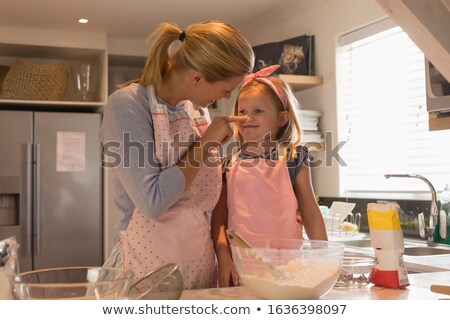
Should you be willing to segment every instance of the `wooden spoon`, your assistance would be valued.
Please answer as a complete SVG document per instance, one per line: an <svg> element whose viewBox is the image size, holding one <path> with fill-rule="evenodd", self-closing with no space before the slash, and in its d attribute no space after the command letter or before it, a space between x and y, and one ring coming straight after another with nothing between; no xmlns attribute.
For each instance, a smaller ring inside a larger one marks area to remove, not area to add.
<svg viewBox="0 0 450 320"><path fill-rule="evenodd" d="M450 286L440 285L431 285L430 289L431 291L436 293L450 295Z"/></svg>
<svg viewBox="0 0 450 320"><path fill-rule="evenodd" d="M233 244L237 246L243 248L250 249L253 247L243 238L237 232L230 228L226 230L226 231L228 238L233 241ZM281 271L268 262L262 257L255 257L258 261L268 267L270 271L275 277L277 280L281 280L288 279L288 277ZM254 255L254 252L251 252L252 255Z"/></svg>

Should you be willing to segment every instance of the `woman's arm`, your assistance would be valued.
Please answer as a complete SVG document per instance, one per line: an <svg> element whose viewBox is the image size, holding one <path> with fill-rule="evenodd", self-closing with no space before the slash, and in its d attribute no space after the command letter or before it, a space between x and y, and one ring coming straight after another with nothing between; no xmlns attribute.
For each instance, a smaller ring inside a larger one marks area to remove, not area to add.
<svg viewBox="0 0 450 320"><path fill-rule="evenodd" d="M212 213L211 222L211 232L218 262L219 276L219 287L227 287L231 285L238 285L237 273L234 266L226 234L226 230L228 225L227 195L226 182L223 182L222 191L217 204Z"/></svg>
<svg viewBox="0 0 450 320"><path fill-rule="evenodd" d="M186 153L176 165L180 168L184 175L186 183L184 188L188 188L195 178L199 171L201 164L208 160L209 153L209 149L223 144L229 140L233 135L233 131L229 123L233 122L246 121L247 117L245 116L216 116L205 132L199 140L195 141Z"/></svg>
<svg viewBox="0 0 450 320"><path fill-rule="evenodd" d="M110 96L104 112L101 131L101 138L104 148L105 155L109 158L104 165L115 170L122 188L115 186L120 194L115 194L116 197L129 197L135 206L147 215L153 218L157 218L184 195L185 179L181 170L175 166L162 171L155 157L154 148L153 125L147 100L144 95L124 89L117 92Z"/></svg>
<svg viewBox="0 0 450 320"><path fill-rule="evenodd" d="M309 166L305 164L303 164L295 179L295 186L294 188L298 203L299 210L301 214L302 221L309 239L318 240L327 240L327 235L323 218L315 198L311 178L311 172Z"/></svg>

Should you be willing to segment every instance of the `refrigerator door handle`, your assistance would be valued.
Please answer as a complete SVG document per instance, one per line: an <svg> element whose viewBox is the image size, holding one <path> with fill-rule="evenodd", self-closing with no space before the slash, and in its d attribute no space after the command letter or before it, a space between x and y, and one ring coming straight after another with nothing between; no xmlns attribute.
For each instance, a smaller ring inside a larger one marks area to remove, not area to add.
<svg viewBox="0 0 450 320"><path fill-rule="evenodd" d="M33 147L31 143L27 143L26 148L26 231L26 247L27 255L31 257L32 251L32 178L33 156L32 147Z"/></svg>
<svg viewBox="0 0 450 320"><path fill-rule="evenodd" d="M34 207L35 237L35 255L40 255L40 249L41 245L40 236L40 228L41 230L40 221L40 184L41 186L40 179L40 166L41 148L40 144L36 144L35 146L34 173L35 190L34 199Z"/></svg>

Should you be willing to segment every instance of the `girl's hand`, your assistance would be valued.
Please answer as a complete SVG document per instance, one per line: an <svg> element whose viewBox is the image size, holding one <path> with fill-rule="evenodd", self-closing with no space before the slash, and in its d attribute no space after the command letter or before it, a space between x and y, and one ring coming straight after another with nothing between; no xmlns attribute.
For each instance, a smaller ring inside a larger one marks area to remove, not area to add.
<svg viewBox="0 0 450 320"><path fill-rule="evenodd" d="M212 122L204 133L200 140L202 145L207 144L211 144L211 147L224 144L233 136L233 131L229 123L236 122L245 122L248 117L246 116L216 116Z"/></svg>
<svg viewBox="0 0 450 320"><path fill-rule="evenodd" d="M231 257L227 256L229 257L225 259L221 262L219 260L218 267L218 273L219 287L227 287L236 286L239 284L238 275Z"/></svg>

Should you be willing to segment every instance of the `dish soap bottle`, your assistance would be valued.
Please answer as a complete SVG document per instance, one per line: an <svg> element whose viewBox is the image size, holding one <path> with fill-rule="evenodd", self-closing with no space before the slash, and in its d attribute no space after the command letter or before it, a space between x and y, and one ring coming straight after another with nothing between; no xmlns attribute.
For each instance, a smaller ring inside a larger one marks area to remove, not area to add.
<svg viewBox="0 0 450 320"><path fill-rule="evenodd" d="M450 242L449 238L450 226L450 187L446 184L442 193L441 194L440 199L440 203L441 203L439 216L440 232L443 241L446 243ZM443 238L442 235L446 235Z"/></svg>

